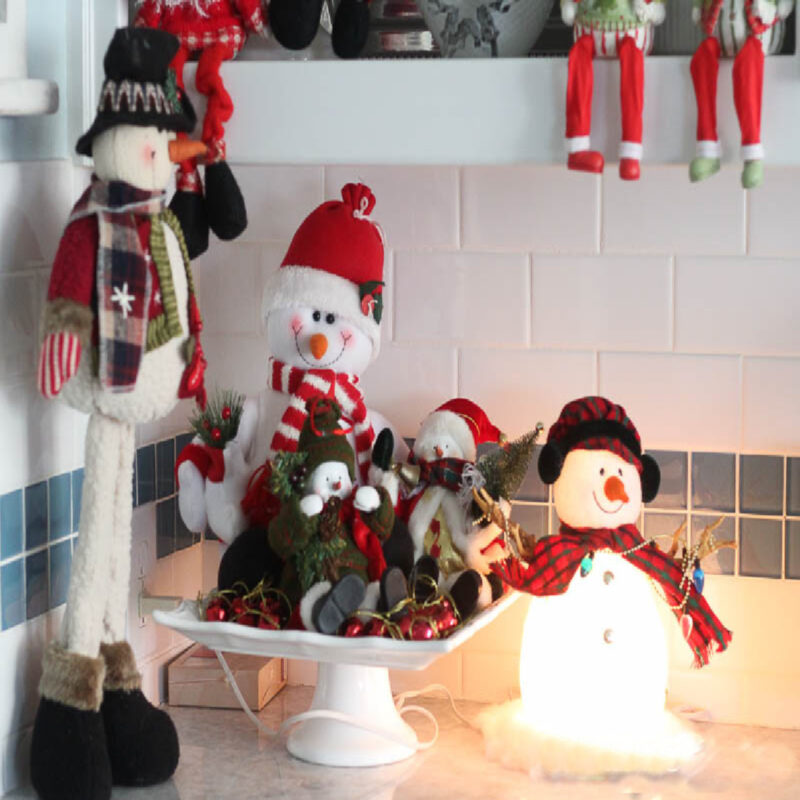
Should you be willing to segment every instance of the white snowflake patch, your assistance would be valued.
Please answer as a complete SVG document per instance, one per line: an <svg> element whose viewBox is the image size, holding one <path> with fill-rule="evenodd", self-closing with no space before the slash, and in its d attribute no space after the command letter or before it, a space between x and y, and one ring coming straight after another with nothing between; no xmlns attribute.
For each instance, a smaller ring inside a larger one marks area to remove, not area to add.
<svg viewBox="0 0 800 800"><path fill-rule="evenodd" d="M119 304L122 315L124 319L127 319L128 314L132 312L132 303L135 299L135 296L128 293L128 283L124 282L122 287L117 286L113 287L111 298L111 302Z"/></svg>

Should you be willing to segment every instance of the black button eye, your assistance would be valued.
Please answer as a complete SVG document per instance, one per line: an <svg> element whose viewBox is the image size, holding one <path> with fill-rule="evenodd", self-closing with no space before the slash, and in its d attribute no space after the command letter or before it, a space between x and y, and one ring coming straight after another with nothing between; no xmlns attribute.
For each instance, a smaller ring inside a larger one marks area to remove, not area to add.
<svg viewBox="0 0 800 800"><path fill-rule="evenodd" d="M328 313L326 316L325 321L326 319L327 324L333 324L335 321L335 315L332 313Z"/></svg>
<svg viewBox="0 0 800 800"><path fill-rule="evenodd" d="M621 468L619 468L618 472L620 477L624 476L623 475L623 472Z"/></svg>
<svg viewBox="0 0 800 800"><path fill-rule="evenodd" d="M316 322L319 322L321 319L321 313L319 310L315 310L312 315L312 319Z"/></svg>
<svg viewBox="0 0 800 800"><path fill-rule="evenodd" d="M605 469L603 468L601 468L599 472L599 473L602 477L605 473Z"/></svg>

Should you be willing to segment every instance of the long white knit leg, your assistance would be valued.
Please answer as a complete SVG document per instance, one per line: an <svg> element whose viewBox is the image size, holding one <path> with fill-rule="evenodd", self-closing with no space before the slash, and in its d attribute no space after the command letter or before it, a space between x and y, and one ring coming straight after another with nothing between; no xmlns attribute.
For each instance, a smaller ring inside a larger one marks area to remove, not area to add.
<svg viewBox="0 0 800 800"><path fill-rule="evenodd" d="M114 500L119 470L121 434L125 425L95 411L90 417L86 436L85 453L85 466L78 545L72 562L71 577L62 633L65 650L97 658L103 631L103 620L109 581L109 560L114 519Z"/></svg>
<svg viewBox="0 0 800 800"><path fill-rule="evenodd" d="M103 626L103 641L109 643L125 640L131 565L132 474L132 469L134 454L134 425L125 422L121 427L117 483L114 498L114 514L109 563L109 582Z"/></svg>

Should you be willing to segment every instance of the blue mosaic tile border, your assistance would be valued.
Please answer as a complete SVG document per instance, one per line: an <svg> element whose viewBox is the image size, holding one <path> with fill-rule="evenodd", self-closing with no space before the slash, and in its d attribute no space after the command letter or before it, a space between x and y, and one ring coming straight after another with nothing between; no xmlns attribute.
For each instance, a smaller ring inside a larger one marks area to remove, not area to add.
<svg viewBox="0 0 800 800"><path fill-rule="evenodd" d="M5 630L63 604L66 600L72 557L77 542L84 471L79 469L61 474L0 496L0 629ZM134 461L133 484L133 507L156 503L156 537L158 558L164 557L200 542L201 536L186 530L178 512L173 473L176 456L192 437L189 432L138 448Z"/></svg>

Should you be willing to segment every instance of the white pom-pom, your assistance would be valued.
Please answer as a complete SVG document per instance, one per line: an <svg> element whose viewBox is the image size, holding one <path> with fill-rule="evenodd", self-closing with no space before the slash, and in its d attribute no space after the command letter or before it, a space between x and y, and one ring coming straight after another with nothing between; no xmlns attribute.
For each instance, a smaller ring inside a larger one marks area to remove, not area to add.
<svg viewBox="0 0 800 800"><path fill-rule="evenodd" d="M658 2L655 0L634 0L634 10L638 19L643 22L653 25L659 25L665 20L665 8L663 2Z"/></svg>
<svg viewBox="0 0 800 800"><path fill-rule="evenodd" d="M573 26L577 12L577 3L570 0L563 0L561 7L561 14L563 23L568 26Z"/></svg>
<svg viewBox="0 0 800 800"><path fill-rule="evenodd" d="M321 497L315 494L304 496L300 501L300 510L308 517L312 517L318 515L322 510L324 505Z"/></svg>
<svg viewBox="0 0 800 800"><path fill-rule="evenodd" d="M361 486L357 491L354 500L354 507L358 510L367 513L374 511L380 506L380 495L374 487L370 486Z"/></svg>
<svg viewBox="0 0 800 800"><path fill-rule="evenodd" d="M753 9L755 13L765 25L771 25L775 20L777 12L777 7L774 0L754 0Z"/></svg>

